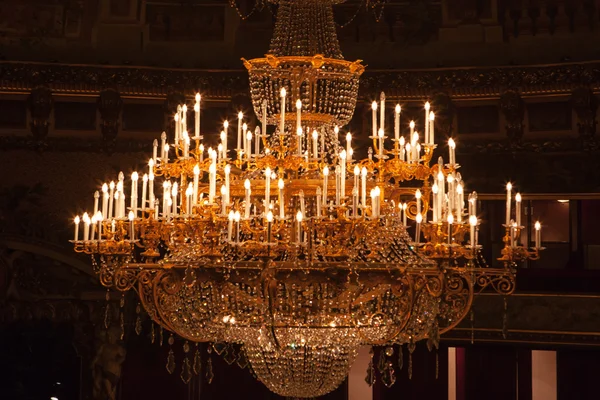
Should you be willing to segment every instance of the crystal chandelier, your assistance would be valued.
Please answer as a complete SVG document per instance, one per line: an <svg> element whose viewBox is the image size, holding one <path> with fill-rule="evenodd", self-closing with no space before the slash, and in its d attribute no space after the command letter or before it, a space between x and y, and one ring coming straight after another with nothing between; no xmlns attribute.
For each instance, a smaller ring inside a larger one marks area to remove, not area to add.
<svg viewBox="0 0 600 400"><path fill-rule="evenodd" d="M540 255L540 227L537 223L535 246L530 249L521 244L521 197L507 185L506 235L501 268L487 268L478 244L477 193L467 196L455 157L455 142L449 141L449 162L432 159L436 147L433 109L426 103L423 132L412 122L402 126L400 105L395 106L393 139L385 129L386 103L384 94L372 106L372 148L367 159L354 158L351 132L346 133L345 147L337 139L354 112L363 65L343 60L335 32L331 0L280 0L271 53L264 58L244 61L250 76L250 88L254 109L262 123L252 131L238 115L235 152L229 149L230 125L225 121L218 146L208 147L200 130L200 95L195 95L193 136L188 129L188 105L177 108L173 141L165 133L157 140L145 174L132 173L128 189L123 173L95 193L94 211L75 218L74 251L90 254L102 285L122 291L135 290L153 322L189 341L240 343L257 377L271 390L285 397L314 397L333 391L346 377L360 345L410 344L426 339L436 346L440 335L456 326L467 315L476 292L489 288L505 295L514 292L516 262Z"/></svg>

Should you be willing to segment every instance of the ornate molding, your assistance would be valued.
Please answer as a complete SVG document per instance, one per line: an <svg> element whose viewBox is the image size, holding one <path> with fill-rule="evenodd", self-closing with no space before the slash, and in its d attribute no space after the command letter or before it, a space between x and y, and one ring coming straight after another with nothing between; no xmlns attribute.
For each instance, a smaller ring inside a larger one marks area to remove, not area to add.
<svg viewBox="0 0 600 400"><path fill-rule="evenodd" d="M182 92L187 96L191 96L200 89L206 99L223 99L238 95L249 95L247 71L241 70L170 69L149 67L81 65L33 63L2 61L0 65L0 90L7 92L27 93L37 86L45 83L55 94L98 94L102 90L109 87L117 89L124 97L131 96L151 98L166 98L170 92ZM360 96L366 98L384 88L389 98L402 98L406 100L422 100L442 90L454 99L499 98L506 88L517 88L522 96L553 94L569 95L573 89L583 86L589 87L595 92L600 92L600 60L583 63L521 66L432 69L424 70L366 70L361 79Z"/></svg>
<svg viewBox="0 0 600 400"><path fill-rule="evenodd" d="M38 86L32 90L27 100L28 107L31 119L30 122L30 129L35 141L35 147L40 148L45 146L45 140L49 132L50 124L50 117L53 107L52 91L47 86Z"/></svg>

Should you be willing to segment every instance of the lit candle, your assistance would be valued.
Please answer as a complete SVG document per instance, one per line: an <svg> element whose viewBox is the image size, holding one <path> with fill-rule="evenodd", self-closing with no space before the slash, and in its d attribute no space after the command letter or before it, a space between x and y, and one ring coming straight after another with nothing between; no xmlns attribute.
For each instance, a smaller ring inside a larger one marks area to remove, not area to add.
<svg viewBox="0 0 600 400"><path fill-rule="evenodd" d="M226 202L229 206L230 200L230 180L231 166L227 164L224 168L225 178L225 188L226 190L225 197Z"/></svg>
<svg viewBox="0 0 600 400"><path fill-rule="evenodd" d="M381 189L377 185L374 189L375 195L376 217L379 217L380 215L381 194Z"/></svg>
<svg viewBox="0 0 600 400"><path fill-rule="evenodd" d="M236 224L236 243L239 243L240 231L240 219L241 219L239 211L235 211L234 216L234 220Z"/></svg>
<svg viewBox="0 0 600 400"><path fill-rule="evenodd" d="M449 173L447 177L448 189L448 213L450 214L454 212L455 208L455 190L454 186L455 184L455 180L453 174L454 173Z"/></svg>
<svg viewBox="0 0 600 400"><path fill-rule="evenodd" d="M512 220L510 220L510 246L514 248L515 246L515 239L516 227L516 223Z"/></svg>
<svg viewBox="0 0 600 400"><path fill-rule="evenodd" d="M251 130L247 130L245 138L246 138L246 157L247 161L250 161L250 159L252 156L252 150L251 146L252 142L252 135L253 137Z"/></svg>
<svg viewBox="0 0 600 400"><path fill-rule="evenodd" d="M180 140L181 138L182 131L187 131L187 105L184 104L182 107L182 114L181 119L182 127L180 131Z"/></svg>
<svg viewBox="0 0 600 400"><path fill-rule="evenodd" d="M336 205L340 205L340 197L341 193L340 188L341 186L340 181L341 173L341 169L339 165L335 165L335 185Z"/></svg>
<svg viewBox="0 0 600 400"><path fill-rule="evenodd" d="M448 142L449 152L449 162L451 166L454 166L455 164L455 152L456 144L455 142L451 137Z"/></svg>
<svg viewBox="0 0 600 400"><path fill-rule="evenodd" d="M143 176L142 196L141 205L141 209L144 210L146 209L147 186L148 184L148 176L149 175L145 174Z"/></svg>
<svg viewBox="0 0 600 400"><path fill-rule="evenodd" d="M457 219L457 223L461 223L462 221L462 216L464 212L464 190L461 182L459 182L456 187L457 200L456 209Z"/></svg>
<svg viewBox="0 0 600 400"><path fill-rule="evenodd" d="M366 208L366 198L367 184L366 186L367 175L368 171L367 171L366 167L362 167L361 172L361 205Z"/></svg>
<svg viewBox="0 0 600 400"><path fill-rule="evenodd" d="M358 187L355 185L352 191L352 214L354 218L357 218L358 216L358 196L359 194Z"/></svg>
<svg viewBox="0 0 600 400"><path fill-rule="evenodd" d="M102 211L103 215L107 215L108 199L109 199L108 190L108 186L105 182L102 186L103 199L102 206Z"/></svg>
<svg viewBox="0 0 600 400"><path fill-rule="evenodd" d="M168 181L164 181L163 184L163 216L164 218L168 217L169 213L170 213L170 209L168 206L168 202L170 199L170 182Z"/></svg>
<svg viewBox="0 0 600 400"><path fill-rule="evenodd" d="M541 245L541 225L539 221L536 221L535 224L535 247L536 249L540 249Z"/></svg>
<svg viewBox="0 0 600 400"><path fill-rule="evenodd" d="M327 192L328 180L329 170L328 166L325 166L323 170L323 205L327 206Z"/></svg>
<svg viewBox="0 0 600 400"><path fill-rule="evenodd" d="M403 203L402 205L403 217L403 224L406 228L407 224L407 203Z"/></svg>
<svg viewBox="0 0 600 400"><path fill-rule="evenodd" d="M280 108L280 122L279 133L280 135L284 135L285 122L285 113L286 93L286 89L282 88L280 92L281 101Z"/></svg>
<svg viewBox="0 0 600 400"><path fill-rule="evenodd" d="M395 108L394 130L395 139L397 143L398 143L400 136L400 119L401 107L398 103Z"/></svg>
<svg viewBox="0 0 600 400"><path fill-rule="evenodd" d="M435 142L434 138L435 124L435 115L432 110L429 115L429 120L430 124L429 131L429 140L427 143L431 145L433 145Z"/></svg>
<svg viewBox="0 0 600 400"><path fill-rule="evenodd" d="M174 144L177 145L179 141L179 134L181 127L179 120L180 122L180 117L179 113L181 112L181 106L178 106L177 111L177 112L174 117L175 125L175 129Z"/></svg>
<svg viewBox="0 0 600 400"><path fill-rule="evenodd" d="M298 211L296 215L297 225L297 242L300 243L303 241L302 238L302 225L303 215L302 211Z"/></svg>
<svg viewBox="0 0 600 400"><path fill-rule="evenodd" d="M470 231L470 235L471 245L474 249L477 245L477 241L475 232L478 221L476 215L470 215L469 219Z"/></svg>
<svg viewBox="0 0 600 400"><path fill-rule="evenodd" d="M195 115L195 135L194 139L199 141L200 137L200 106L201 96L198 92L195 97L196 102L194 107Z"/></svg>
<svg viewBox="0 0 600 400"><path fill-rule="evenodd" d="M303 214L304 215L306 215L305 208L305 200L304 191L302 190L299 191L300 210Z"/></svg>
<svg viewBox="0 0 600 400"><path fill-rule="evenodd" d="M200 144L199 149L200 158L200 162L203 162L204 158L204 145L202 144Z"/></svg>
<svg viewBox="0 0 600 400"><path fill-rule="evenodd" d="M375 138L377 137L377 102L375 101L373 101L372 106L372 137Z"/></svg>
<svg viewBox="0 0 600 400"><path fill-rule="evenodd" d="M269 211L270 197L270 190L271 170L268 166L265 170L265 181L266 179L265 186L265 214Z"/></svg>
<svg viewBox="0 0 600 400"><path fill-rule="evenodd" d="M411 143L411 147L413 151L413 156L412 154L413 161L418 162L419 158L419 155L420 147L418 144L419 140L419 136L418 132L414 131L412 134Z"/></svg>
<svg viewBox="0 0 600 400"><path fill-rule="evenodd" d="M506 211L505 226L508 227L510 226L511 205L511 195L512 185L509 181L506 186L506 192L507 190L506 199Z"/></svg>
<svg viewBox="0 0 600 400"><path fill-rule="evenodd" d="M237 138L237 145L236 149L238 153L238 157L239 159L239 154L242 149L242 127L243 113L240 111L238 114Z"/></svg>
<svg viewBox="0 0 600 400"><path fill-rule="evenodd" d="M167 163L168 165L169 157L169 145L167 144L165 144L163 150L163 165L164 167Z"/></svg>
<svg viewBox="0 0 600 400"><path fill-rule="evenodd" d="M157 159L158 147L158 140L156 139L154 139L153 144L153 155L152 159L153 159L155 163Z"/></svg>
<svg viewBox="0 0 600 400"><path fill-rule="evenodd" d="M384 130L385 128L385 93L381 91L380 96L380 114L379 129Z"/></svg>
<svg viewBox="0 0 600 400"><path fill-rule="evenodd" d="M346 135L346 151L348 162L348 163L352 163L352 156L351 152L352 150L351 146L352 136L350 132L349 131Z"/></svg>
<svg viewBox="0 0 600 400"><path fill-rule="evenodd" d="M448 227L448 244L451 245L452 243L452 227L454 220L454 218L452 214L450 212L447 217Z"/></svg>
<svg viewBox="0 0 600 400"><path fill-rule="evenodd" d="M233 210L230 210L228 216L228 238L228 242L231 242L232 240L232 234L234 217L235 215Z"/></svg>
<svg viewBox="0 0 600 400"><path fill-rule="evenodd" d="M420 214L421 212L421 199L422 195L420 190L418 188L415 193L416 202L417 208L417 213Z"/></svg>
<svg viewBox="0 0 600 400"><path fill-rule="evenodd" d="M424 131L425 139L425 143L429 143L429 125L428 120L429 122L429 117L430 103L428 102L426 102L424 106L425 112L424 122L425 128L425 133Z"/></svg>
<svg viewBox="0 0 600 400"><path fill-rule="evenodd" d="M284 193L284 180L280 178L278 182L278 187L279 191L278 194L279 210L280 214L279 217L281 220L285 219L285 214Z"/></svg>
<svg viewBox="0 0 600 400"><path fill-rule="evenodd" d="M405 147L406 155L406 161L410 163L414 162L413 161L413 153L411 150L411 145L410 143L406 143Z"/></svg>
<svg viewBox="0 0 600 400"><path fill-rule="evenodd" d="M325 129L323 128L321 128L320 143L321 146L320 150L321 154L321 157L324 161L325 157Z"/></svg>
<svg viewBox="0 0 600 400"><path fill-rule="evenodd" d="M374 218L377 216L376 213L376 201L375 196L376 198L375 189L371 189L370 193L371 201L371 217Z"/></svg>
<svg viewBox="0 0 600 400"><path fill-rule="evenodd" d="M130 211L128 215L128 217L130 224L130 239L131 241L135 241L135 236L134 223L135 215L133 211Z"/></svg>
<svg viewBox="0 0 600 400"><path fill-rule="evenodd" d="M78 241L79 231L80 217L78 216L77 215L74 219L75 230L74 235L74 241Z"/></svg>
<svg viewBox="0 0 600 400"><path fill-rule="evenodd" d="M403 135L399 140L400 156L400 160L403 161L405 161L405 140Z"/></svg>
<svg viewBox="0 0 600 400"><path fill-rule="evenodd" d="M420 243L420 232L421 224L423 219L422 214L418 213L415 218L416 222L415 239L415 243L418 244Z"/></svg>
<svg viewBox="0 0 600 400"><path fill-rule="evenodd" d="M318 134L317 130L313 130L312 134L313 146L313 157L316 161L319 158L318 153Z"/></svg>
<svg viewBox="0 0 600 400"><path fill-rule="evenodd" d="M190 139L187 131L185 131L183 132L184 152L183 156L185 160L186 159L189 158Z"/></svg>
<svg viewBox="0 0 600 400"><path fill-rule="evenodd" d="M221 215L226 215L227 199L227 190L225 185L222 185L220 189L221 199Z"/></svg>
<svg viewBox="0 0 600 400"><path fill-rule="evenodd" d="M177 211L178 205L178 190L179 186L177 182L174 182L172 186L171 193L172 208L172 212L173 216L177 216L178 215Z"/></svg>
<svg viewBox="0 0 600 400"><path fill-rule="evenodd" d="M516 193L515 197L516 209L516 221L517 227L521 227L521 199L522 201L521 195L520 193Z"/></svg>
<svg viewBox="0 0 600 400"><path fill-rule="evenodd" d="M83 214L84 230L83 240L86 241L89 239L90 224L91 222L89 215L88 216L87 212Z"/></svg>
<svg viewBox="0 0 600 400"><path fill-rule="evenodd" d="M300 99L299 98L296 102L296 131L299 131L301 128L301 115L302 103Z"/></svg>
<svg viewBox="0 0 600 400"><path fill-rule="evenodd" d="M273 215L272 211L268 211L266 215L267 223L267 243L271 243L272 224L273 220Z"/></svg>
<svg viewBox="0 0 600 400"><path fill-rule="evenodd" d="M221 151L223 159L227 160L227 136L225 132L226 131L221 131L220 136L220 141Z"/></svg>
<svg viewBox="0 0 600 400"><path fill-rule="evenodd" d="M357 190L358 193L359 181L360 171L360 167L357 165L355 165L354 170L354 186L353 188Z"/></svg>
<svg viewBox="0 0 600 400"><path fill-rule="evenodd" d="M246 179L244 183L245 193L245 219L248 219L250 215L250 203L251 187L251 183L249 179Z"/></svg>

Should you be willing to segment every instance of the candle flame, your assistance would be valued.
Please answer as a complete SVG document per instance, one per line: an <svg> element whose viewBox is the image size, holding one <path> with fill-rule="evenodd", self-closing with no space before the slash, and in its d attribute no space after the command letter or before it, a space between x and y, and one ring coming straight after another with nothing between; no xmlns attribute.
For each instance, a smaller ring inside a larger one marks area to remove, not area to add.
<svg viewBox="0 0 600 400"><path fill-rule="evenodd" d="M541 223L538 221L536 221L535 224L535 230L538 231L541 229Z"/></svg>
<svg viewBox="0 0 600 400"><path fill-rule="evenodd" d="M396 114L400 114L401 112L401 107L398 103L395 107L395 112Z"/></svg>
<svg viewBox="0 0 600 400"><path fill-rule="evenodd" d="M373 111L377 110L377 103L378 102L374 101L372 103L372 109Z"/></svg>

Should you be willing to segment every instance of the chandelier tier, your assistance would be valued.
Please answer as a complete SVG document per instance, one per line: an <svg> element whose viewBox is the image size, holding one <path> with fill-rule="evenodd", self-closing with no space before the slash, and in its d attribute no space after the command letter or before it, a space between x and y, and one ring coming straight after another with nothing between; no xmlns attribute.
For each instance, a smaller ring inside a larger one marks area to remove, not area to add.
<svg viewBox="0 0 600 400"><path fill-rule="evenodd" d="M351 133L346 131L344 146L339 142L340 127L349 121L354 110L362 65L344 61L338 46L330 2L280 0L275 35L267 58L247 61L254 107L263 124L252 131L238 114L235 152L229 149L230 125L226 120L217 145L210 149L200 131L200 95L195 96L193 136L188 130L187 104L177 108L173 141L168 141L165 133L157 140L145 174L133 173L127 190L123 173L95 193L94 211L75 218L74 251L90 254L102 285L124 291L135 290L153 322L189 341L241 343L255 375L271 390L285 397L315 397L332 391L344 380L360 345L410 344L425 339L437 347L440 335L456 326L468 314L475 294L487 288L508 296L515 288L515 262L540 256L540 227L537 223L534 248L521 244L521 194L512 195L512 185L507 185L506 233L501 268L489 268L482 259L478 240L477 193L467 195L456 160L454 140L448 143L448 163L432 155L436 152L434 114L427 102L422 133L413 122L401 124L401 105L394 107L394 132L385 132L386 100L383 94L372 106L372 145L365 160L354 158Z"/></svg>

